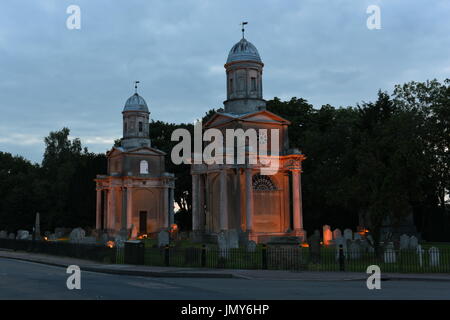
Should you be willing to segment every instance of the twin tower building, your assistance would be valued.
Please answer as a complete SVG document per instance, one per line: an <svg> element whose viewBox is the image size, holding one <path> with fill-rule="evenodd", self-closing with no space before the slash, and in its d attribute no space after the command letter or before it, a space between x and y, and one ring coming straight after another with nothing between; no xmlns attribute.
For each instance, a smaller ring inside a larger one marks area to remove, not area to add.
<svg viewBox="0 0 450 320"><path fill-rule="evenodd" d="M270 133L272 128L278 130L279 150L276 155L268 155L277 158L279 168L275 174L265 175L261 173L261 164L205 164L195 164L191 165L192 185L192 230L195 238L200 239L204 236L216 236L219 232L234 229L247 233L249 238L257 242L264 242L273 236L297 236L305 240L306 234L303 228L301 185L302 162L305 158L298 150L289 148L288 131L289 121L266 110L266 104L262 92L262 77L264 65L255 46L244 37L231 48L225 65L227 84L227 99L224 103L224 109L211 117L203 126L204 130L212 128L219 129L225 138L225 129L252 129L256 130L265 129ZM152 147L149 135L149 109L144 99L137 92L126 101L123 111L123 136L120 146L114 147L107 153L108 163L107 175L98 175L96 180L97 192L96 229L113 236L122 233L134 238L144 234L149 235L170 227L174 222L174 200L175 176L165 171L165 153ZM246 154L251 151L247 147Z"/></svg>

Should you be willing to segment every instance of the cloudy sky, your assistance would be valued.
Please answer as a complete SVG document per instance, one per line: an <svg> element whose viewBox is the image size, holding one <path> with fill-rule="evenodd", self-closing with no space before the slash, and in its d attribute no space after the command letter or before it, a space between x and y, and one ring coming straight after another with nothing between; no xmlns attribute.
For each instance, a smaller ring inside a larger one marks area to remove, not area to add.
<svg viewBox="0 0 450 320"><path fill-rule="evenodd" d="M225 96L225 77L223 65L229 50L241 37L239 22L249 21L245 37L257 47L264 62L264 93L266 100L277 96L285 100L293 96L305 98L317 108L327 103L340 107L374 99L379 89L392 91L394 85L412 80L421 81L433 78L441 80L450 76L450 1L446 0L246 0L129 0L125 1L83 0L17 0L0 3L0 150L20 155L39 163L44 149L43 137L65 126L71 128L71 137L79 137L91 151L104 152L121 133L121 112L124 102L133 92L133 80L141 80L139 91L148 103L152 118L172 122L188 122L200 117L209 109L221 107ZM73 3L81 8L81 30L70 30L66 27L67 7ZM378 5L381 10L381 30L369 30L365 22L369 16L366 12L368 5Z"/></svg>

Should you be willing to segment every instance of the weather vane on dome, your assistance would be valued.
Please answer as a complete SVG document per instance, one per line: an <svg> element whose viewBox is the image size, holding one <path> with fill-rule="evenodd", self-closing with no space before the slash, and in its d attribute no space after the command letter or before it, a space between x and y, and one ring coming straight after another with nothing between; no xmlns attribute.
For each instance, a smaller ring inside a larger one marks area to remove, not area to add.
<svg viewBox="0 0 450 320"><path fill-rule="evenodd" d="M244 26L248 24L248 22L241 22L240 26L241 24L242 28L241 32L242 30L242 38L244 38L245 28Z"/></svg>
<svg viewBox="0 0 450 320"><path fill-rule="evenodd" d="M137 88L138 86L137 85L141 82L139 81L134 81L135 87L134 85L135 89L135 93L137 94Z"/></svg>

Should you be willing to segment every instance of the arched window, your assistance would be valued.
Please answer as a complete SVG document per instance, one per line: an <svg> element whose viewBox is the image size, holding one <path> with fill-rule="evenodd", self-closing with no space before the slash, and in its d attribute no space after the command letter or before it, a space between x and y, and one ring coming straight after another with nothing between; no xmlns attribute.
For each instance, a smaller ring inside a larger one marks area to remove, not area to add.
<svg viewBox="0 0 450 320"><path fill-rule="evenodd" d="M147 174L149 173L148 162L149 161L143 160L141 161L140 162L140 174Z"/></svg>
<svg viewBox="0 0 450 320"><path fill-rule="evenodd" d="M265 175L255 174L252 179L253 185L253 189L257 191L270 191L277 190L276 186L272 180L269 176Z"/></svg>

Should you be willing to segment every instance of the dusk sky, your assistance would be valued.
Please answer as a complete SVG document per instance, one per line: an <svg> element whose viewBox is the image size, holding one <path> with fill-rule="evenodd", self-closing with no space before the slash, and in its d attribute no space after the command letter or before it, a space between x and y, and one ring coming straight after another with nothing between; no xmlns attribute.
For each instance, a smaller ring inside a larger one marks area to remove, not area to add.
<svg viewBox="0 0 450 320"><path fill-rule="evenodd" d="M90 151L105 152L122 133L122 108L127 98L133 94L133 80L140 80L139 93L146 99L152 119L170 122L191 122L212 108L220 108L225 98L225 71L223 67L230 49L241 37L239 22L248 21L245 37L257 47L265 65L263 78L264 98L268 100L275 96L285 99L302 97L319 109L324 103L336 106L354 106L362 101L374 100L379 89L392 92L395 84L436 78L441 81L450 76L450 0L332 0L255 0L241 1L219 0L142 0L114 1L92 0L19 0L0 3L0 151L21 155L35 162L41 162L44 146L43 138L50 132L66 127L70 128L72 137L78 137ZM81 30L68 30L66 8L73 3L81 8ZM366 12L368 5L378 5L381 9L381 30L369 30L365 22L369 16Z"/></svg>

